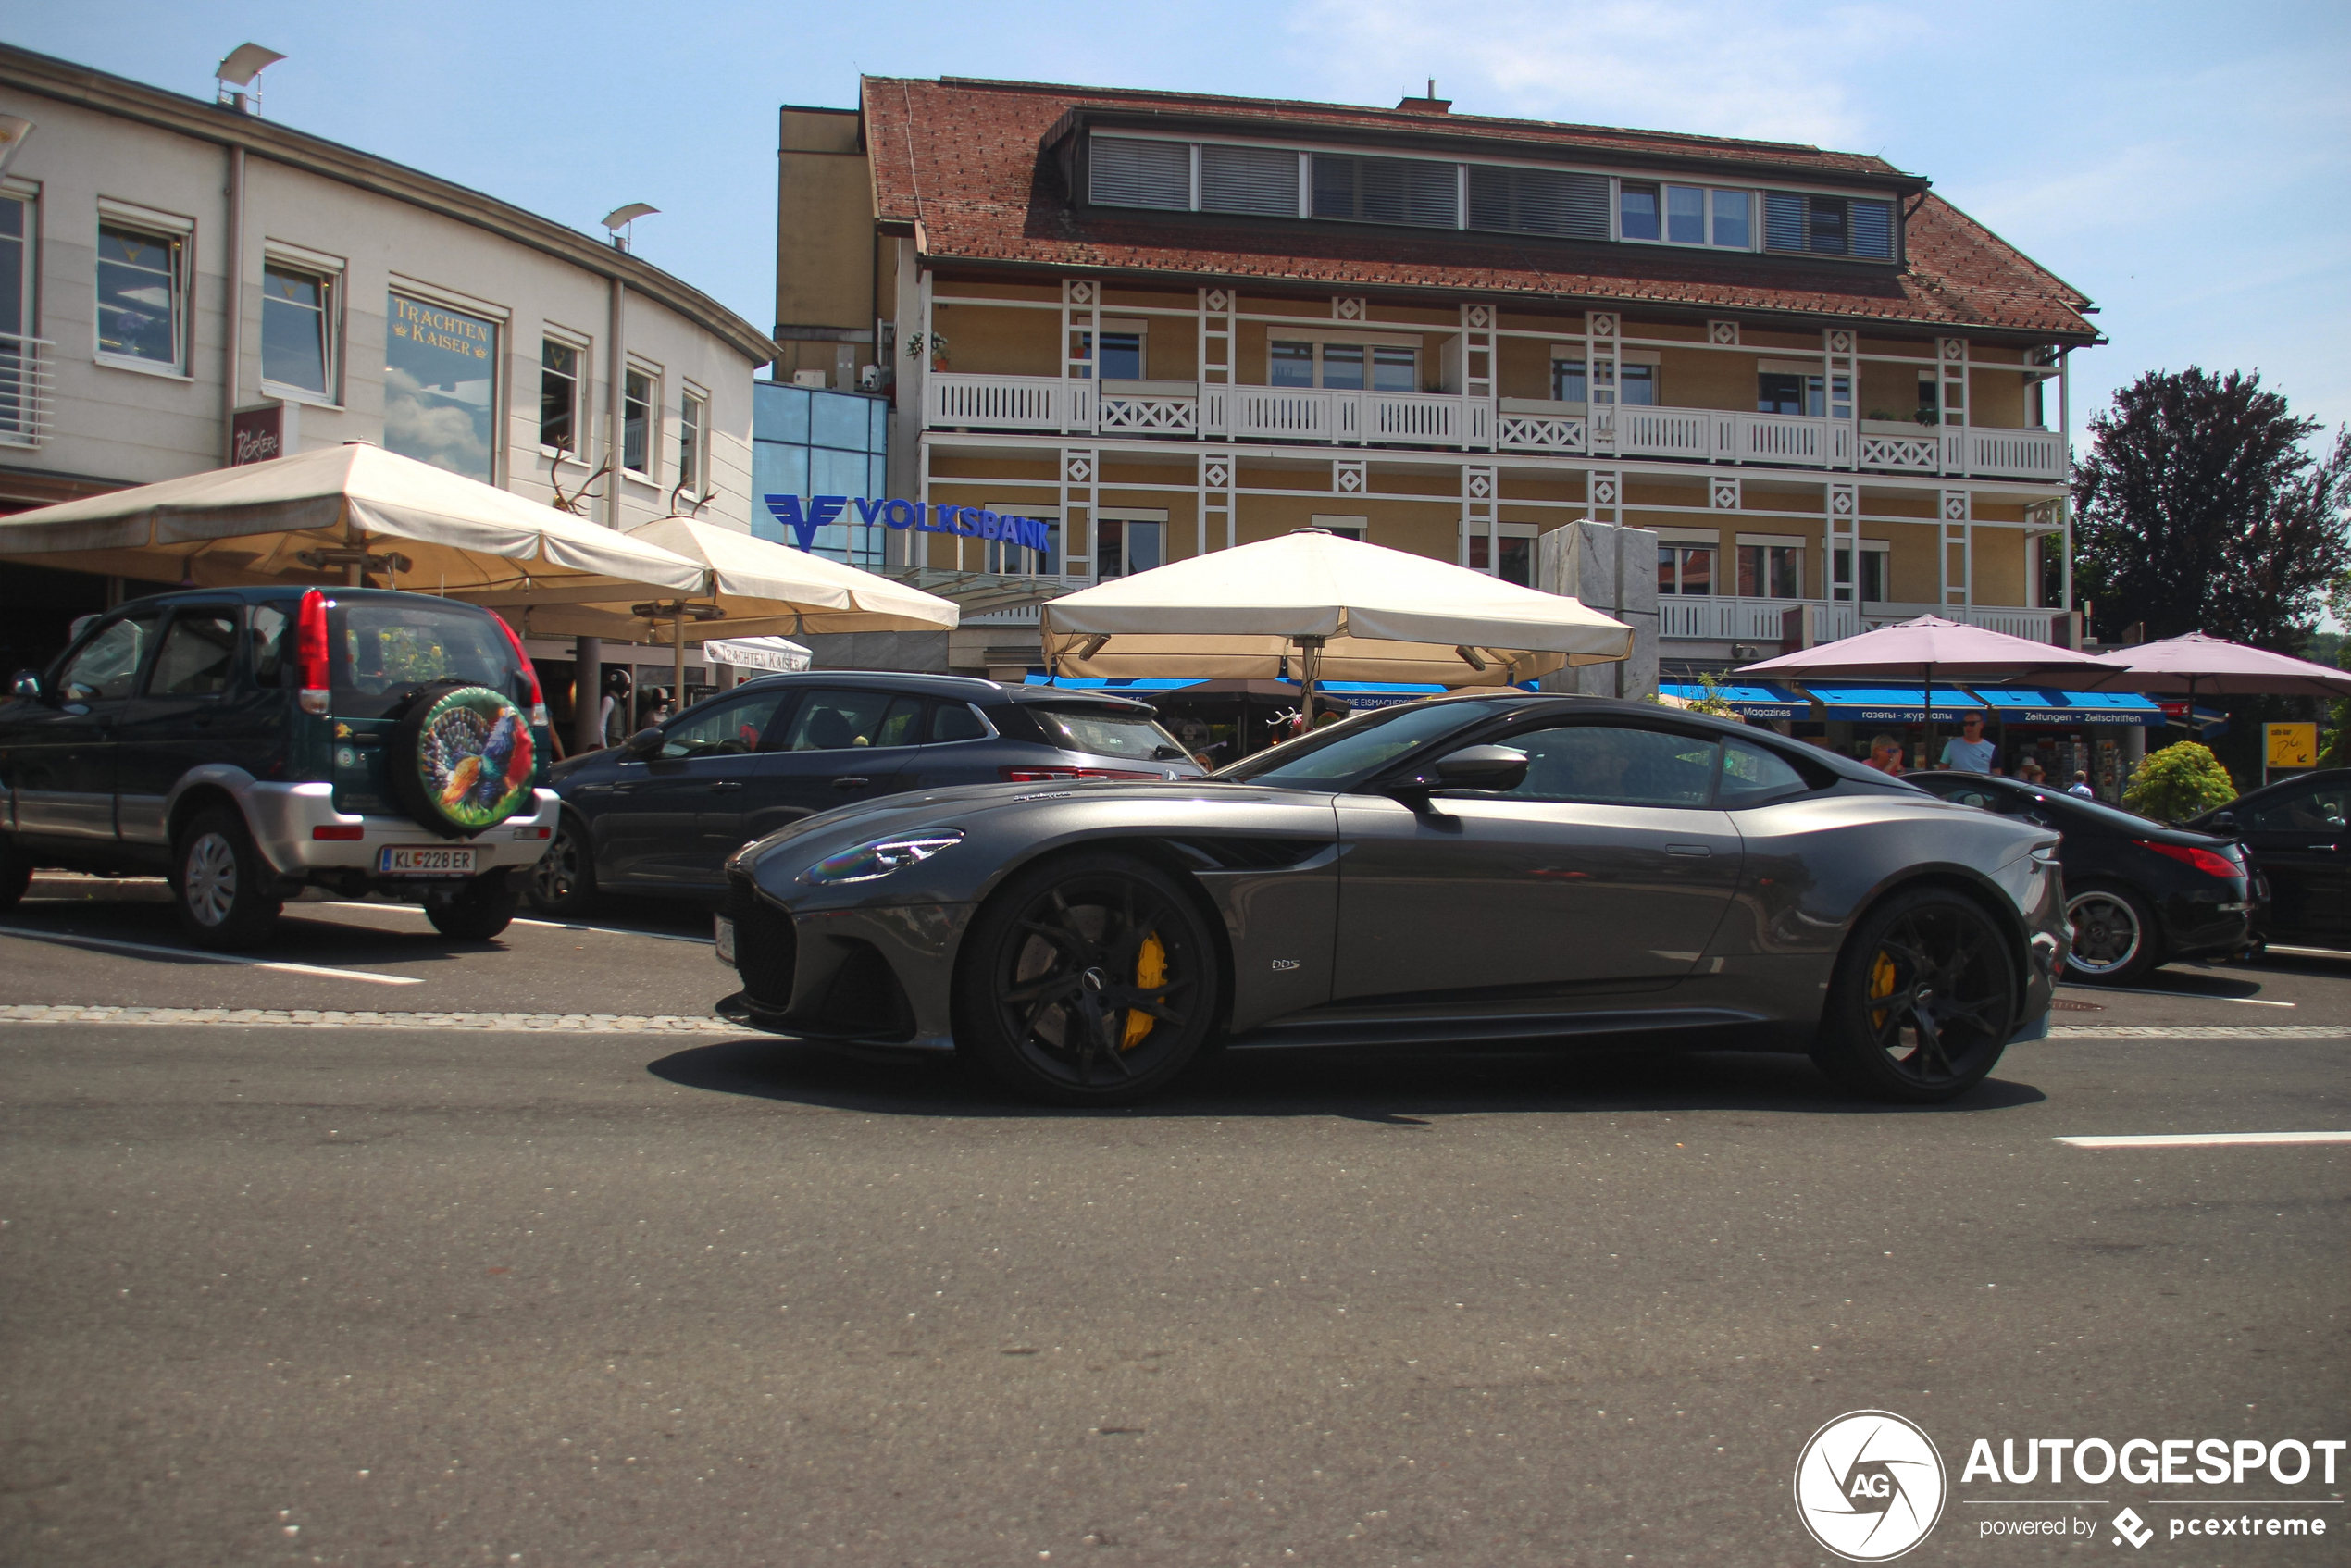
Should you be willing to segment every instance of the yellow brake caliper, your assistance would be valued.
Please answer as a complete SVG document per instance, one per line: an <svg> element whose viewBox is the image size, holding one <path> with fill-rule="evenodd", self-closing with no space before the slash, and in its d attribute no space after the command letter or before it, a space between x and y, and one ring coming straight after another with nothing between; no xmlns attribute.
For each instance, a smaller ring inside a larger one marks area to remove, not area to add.
<svg viewBox="0 0 2351 1568"><path fill-rule="evenodd" d="M1140 989L1156 990L1166 983L1166 952L1161 940L1154 931L1142 943L1138 955L1135 980ZM1156 1021L1148 1014L1138 1009L1128 1009L1119 1049L1126 1052L1134 1049L1151 1032Z"/></svg>
<svg viewBox="0 0 2351 1568"><path fill-rule="evenodd" d="M1869 995L1872 1001L1890 996L1897 988L1897 977L1896 965L1888 955L1881 950L1873 957ZM1875 1009L1872 1014L1872 1028L1883 1028L1886 1009Z"/></svg>

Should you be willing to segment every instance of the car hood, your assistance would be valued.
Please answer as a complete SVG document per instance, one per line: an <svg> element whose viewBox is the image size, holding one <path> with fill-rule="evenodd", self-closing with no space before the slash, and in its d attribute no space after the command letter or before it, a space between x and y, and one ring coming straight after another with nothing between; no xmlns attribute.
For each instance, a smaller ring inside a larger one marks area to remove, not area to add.
<svg viewBox="0 0 2351 1568"><path fill-rule="evenodd" d="M1197 778L1170 781L1080 780L968 785L897 794L811 815L744 846L728 863L777 894L819 859L877 839L928 828L961 828L977 848L986 843L991 860L1018 847L1058 837L1073 818L1125 817L1133 825L1173 833L1200 830L1201 817L1249 823L1315 821L1320 833L1336 832L1330 794ZM928 877L891 877L889 894L932 881ZM864 885L882 891L879 881Z"/></svg>

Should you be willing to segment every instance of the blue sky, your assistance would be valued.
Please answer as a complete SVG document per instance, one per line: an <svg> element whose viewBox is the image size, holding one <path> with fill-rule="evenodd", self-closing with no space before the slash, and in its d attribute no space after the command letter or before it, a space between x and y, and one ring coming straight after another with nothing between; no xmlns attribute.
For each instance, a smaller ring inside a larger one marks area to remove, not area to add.
<svg viewBox="0 0 2351 1568"><path fill-rule="evenodd" d="M473 186L594 233L604 211L636 199L664 209L636 226L637 249L764 327L772 319L775 106L786 103L852 106L857 74L972 75L1388 105L1432 76L1462 111L1794 140L1876 154L1931 178L1943 194L2096 299L2111 345L2076 356L2076 431L2113 388L2153 367L2250 368L2330 426L2351 420L2351 9L2338 4L1800 4L1640 0L1449 5L1383 0L1262 0L1139 6L1096 4L526 4L416 0L392 10L243 0L238 6L116 0L105 6L11 6L0 33L10 42L179 91L208 95L216 62L248 38L289 55L263 79L268 117Z"/></svg>

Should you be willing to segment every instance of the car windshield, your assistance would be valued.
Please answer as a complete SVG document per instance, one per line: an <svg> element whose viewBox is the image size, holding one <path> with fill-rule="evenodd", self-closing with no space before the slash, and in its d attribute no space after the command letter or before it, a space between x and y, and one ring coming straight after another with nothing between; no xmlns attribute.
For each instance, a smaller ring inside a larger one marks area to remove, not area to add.
<svg viewBox="0 0 2351 1568"><path fill-rule="evenodd" d="M1061 749L1102 757L1139 761L1170 761L1189 758L1180 742L1154 720L1142 715L1102 710L1039 708L1033 711L1045 736Z"/></svg>
<svg viewBox="0 0 2351 1568"><path fill-rule="evenodd" d="M1358 715L1347 720L1240 760L1212 776L1219 779L1306 790L1331 789L1347 780L1365 776L1417 750L1433 745L1506 708L1502 700L1457 700L1418 703Z"/></svg>
<svg viewBox="0 0 2351 1568"><path fill-rule="evenodd" d="M489 612L425 599L360 599L329 604L332 714L342 718L381 718L418 687L437 680L458 679L487 687L518 702L528 702L528 683L521 682L512 646Z"/></svg>

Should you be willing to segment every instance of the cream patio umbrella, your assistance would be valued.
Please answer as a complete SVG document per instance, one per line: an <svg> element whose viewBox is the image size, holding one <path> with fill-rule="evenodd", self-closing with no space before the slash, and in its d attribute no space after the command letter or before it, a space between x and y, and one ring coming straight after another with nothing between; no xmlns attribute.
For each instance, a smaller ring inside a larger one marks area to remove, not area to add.
<svg viewBox="0 0 2351 1568"><path fill-rule="evenodd" d="M531 634L641 639L654 626L666 624L679 695L684 686L685 648L690 643L772 635L897 630L952 630L961 614L955 603L839 562L699 519L670 516L632 529L623 538L694 564L697 576L678 597L647 599L590 585L490 591L465 597L518 617Z"/></svg>
<svg viewBox="0 0 2351 1568"><path fill-rule="evenodd" d="M365 443L355 442L255 464L214 470L33 510L0 521L0 558L192 586L376 580L384 586L454 596L594 589L607 597L654 589L683 592L700 584L705 569L694 561L513 493Z"/></svg>
<svg viewBox="0 0 2351 1568"><path fill-rule="evenodd" d="M1310 712L1313 681L1326 679L1435 683L1451 687L1510 685L1568 666L1619 661L1632 653L1632 628L1574 600L1511 584L1481 572L1306 528L1272 539L1184 560L1046 602L1040 611L1043 655L1053 673L1113 678L1176 676L1247 678L1277 676L1286 658L1299 658Z"/></svg>

